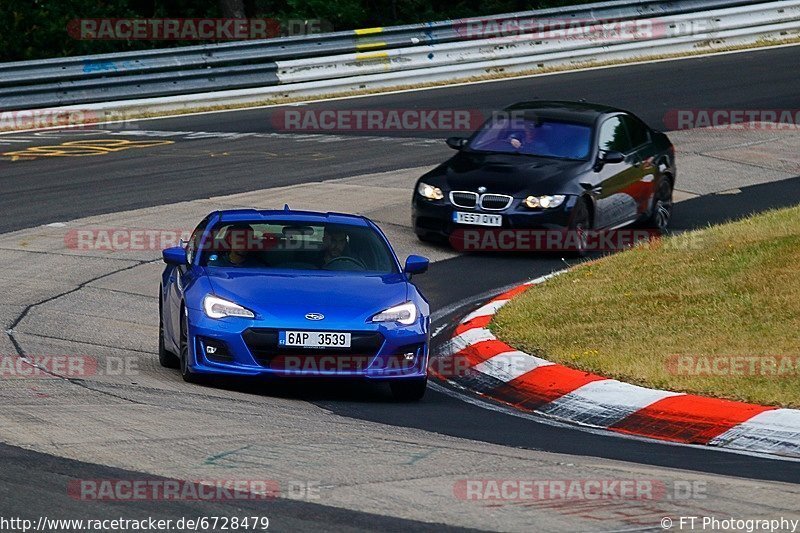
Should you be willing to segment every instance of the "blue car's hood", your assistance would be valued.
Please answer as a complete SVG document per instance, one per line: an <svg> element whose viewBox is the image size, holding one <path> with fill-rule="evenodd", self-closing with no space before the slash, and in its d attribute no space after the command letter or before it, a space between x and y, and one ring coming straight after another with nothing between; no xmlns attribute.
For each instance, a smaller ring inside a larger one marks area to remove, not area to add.
<svg viewBox="0 0 800 533"><path fill-rule="evenodd" d="M205 272L216 295L253 310L265 320L281 327L332 328L340 327L353 328L353 321L362 322L386 308L406 301L408 297L408 282L403 274L390 274L386 275L336 272L289 272L245 270L241 269L207 268ZM304 316L309 313L322 313L326 318L320 322L309 321Z"/></svg>

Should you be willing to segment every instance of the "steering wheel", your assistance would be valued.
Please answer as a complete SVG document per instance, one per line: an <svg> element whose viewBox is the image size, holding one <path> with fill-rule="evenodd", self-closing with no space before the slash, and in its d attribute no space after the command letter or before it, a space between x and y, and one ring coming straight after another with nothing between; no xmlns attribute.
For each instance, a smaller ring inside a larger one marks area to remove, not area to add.
<svg viewBox="0 0 800 533"><path fill-rule="evenodd" d="M332 259L325 264L322 268L327 268L338 261L346 261L352 263L358 267L362 270L367 270L366 265L360 260L356 258L348 256L339 256Z"/></svg>

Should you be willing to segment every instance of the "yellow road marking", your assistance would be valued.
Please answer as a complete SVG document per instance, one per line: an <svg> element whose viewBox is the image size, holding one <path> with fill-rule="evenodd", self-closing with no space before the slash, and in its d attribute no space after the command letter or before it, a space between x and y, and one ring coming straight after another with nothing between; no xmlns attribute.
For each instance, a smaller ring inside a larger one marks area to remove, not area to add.
<svg viewBox="0 0 800 533"><path fill-rule="evenodd" d="M78 157L104 155L114 152L137 148L144 148L174 144L175 141L167 140L151 140L145 141L121 139L93 139L89 140L69 141L59 145L45 146L32 146L20 151L4 152L1 156L10 157L12 161L35 159L39 157Z"/></svg>

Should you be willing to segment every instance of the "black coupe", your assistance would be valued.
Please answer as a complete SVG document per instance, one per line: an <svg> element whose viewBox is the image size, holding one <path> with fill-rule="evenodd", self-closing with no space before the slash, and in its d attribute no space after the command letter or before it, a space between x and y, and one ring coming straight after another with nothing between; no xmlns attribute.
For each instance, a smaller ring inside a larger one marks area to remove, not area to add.
<svg viewBox="0 0 800 533"><path fill-rule="evenodd" d="M535 101L515 104L496 114L469 138L450 137L446 144L459 151L456 155L420 178L413 193L413 228L418 237L425 241L446 238L465 229L610 230L636 222L663 233L670 223L676 174L674 147L665 134L652 129L630 112L606 106L581 102L551 101Z"/></svg>

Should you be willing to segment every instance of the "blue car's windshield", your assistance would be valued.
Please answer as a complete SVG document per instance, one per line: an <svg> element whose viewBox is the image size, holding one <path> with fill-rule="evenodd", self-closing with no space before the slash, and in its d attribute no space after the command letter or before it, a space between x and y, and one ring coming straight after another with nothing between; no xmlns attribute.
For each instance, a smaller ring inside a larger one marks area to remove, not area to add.
<svg viewBox="0 0 800 533"><path fill-rule="evenodd" d="M306 270L359 271L381 273L397 273L398 269L392 254L384 241L373 229L368 227L325 223L299 223L295 221L245 222L225 223L213 228L201 247L200 265L210 267Z"/></svg>
<svg viewBox="0 0 800 533"><path fill-rule="evenodd" d="M477 133L468 146L471 150L492 152L522 154L556 158L583 160L587 159L590 151L591 126L545 119L531 120L516 118L499 118L489 122Z"/></svg>

